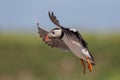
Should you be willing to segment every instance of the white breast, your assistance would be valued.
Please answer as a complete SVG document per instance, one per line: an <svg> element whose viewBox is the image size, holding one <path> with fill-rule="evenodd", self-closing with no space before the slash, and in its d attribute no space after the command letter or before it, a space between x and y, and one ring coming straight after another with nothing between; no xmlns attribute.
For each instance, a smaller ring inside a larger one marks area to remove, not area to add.
<svg viewBox="0 0 120 80"><path fill-rule="evenodd" d="M85 60L85 56L82 51L83 48L80 44L80 43L70 40L69 41L69 37L68 39L65 35L62 39L71 51L78 57Z"/></svg>

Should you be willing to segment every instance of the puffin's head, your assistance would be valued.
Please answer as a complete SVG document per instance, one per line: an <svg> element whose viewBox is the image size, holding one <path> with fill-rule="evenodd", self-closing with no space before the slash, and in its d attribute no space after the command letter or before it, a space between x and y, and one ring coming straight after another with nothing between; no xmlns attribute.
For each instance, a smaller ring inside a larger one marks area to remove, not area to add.
<svg viewBox="0 0 120 80"><path fill-rule="evenodd" d="M46 36L45 39L46 43L49 39L53 38L51 39L56 39L61 37L62 33L62 29L60 28L56 28L52 29Z"/></svg>

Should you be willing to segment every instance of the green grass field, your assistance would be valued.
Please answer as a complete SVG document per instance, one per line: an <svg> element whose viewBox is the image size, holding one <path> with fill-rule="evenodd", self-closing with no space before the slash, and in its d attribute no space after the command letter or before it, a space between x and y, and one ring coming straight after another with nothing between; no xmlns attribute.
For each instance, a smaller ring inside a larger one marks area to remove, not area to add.
<svg viewBox="0 0 120 80"><path fill-rule="evenodd" d="M83 68L81 65L80 61L73 53L69 52L65 52L61 50L53 48L51 48L44 44L39 37L40 36L36 34L31 35L11 34L0 34L0 80L116 80L120 79L120 38L119 34L110 34L102 35L88 34L84 35L84 37L88 43L89 48L95 59L96 64L93 68L93 71L91 72L87 71L89 70L87 68L85 76L83 73Z"/></svg>

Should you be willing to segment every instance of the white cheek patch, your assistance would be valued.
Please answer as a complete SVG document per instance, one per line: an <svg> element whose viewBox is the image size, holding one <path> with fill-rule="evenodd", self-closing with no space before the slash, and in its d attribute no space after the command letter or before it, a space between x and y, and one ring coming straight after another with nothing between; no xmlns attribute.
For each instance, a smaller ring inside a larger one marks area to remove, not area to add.
<svg viewBox="0 0 120 80"><path fill-rule="evenodd" d="M59 30L55 30L56 37L57 36L61 36L62 30L60 28Z"/></svg>
<svg viewBox="0 0 120 80"><path fill-rule="evenodd" d="M68 30L75 32L77 32L77 30L69 28L71 29Z"/></svg>
<svg viewBox="0 0 120 80"><path fill-rule="evenodd" d="M86 55L86 56L91 58L91 56L89 54L88 49L87 51L84 47L84 49L82 49L83 54Z"/></svg>

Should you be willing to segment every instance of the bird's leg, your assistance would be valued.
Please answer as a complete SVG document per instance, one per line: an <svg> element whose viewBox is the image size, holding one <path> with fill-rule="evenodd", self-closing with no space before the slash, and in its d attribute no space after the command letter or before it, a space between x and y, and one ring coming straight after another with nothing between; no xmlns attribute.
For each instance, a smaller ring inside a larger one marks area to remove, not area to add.
<svg viewBox="0 0 120 80"><path fill-rule="evenodd" d="M88 57L86 57L86 60L88 64L88 68L91 73L92 70L92 65Z"/></svg>
<svg viewBox="0 0 120 80"><path fill-rule="evenodd" d="M83 73L85 74L85 64L83 59L80 59L84 69Z"/></svg>

